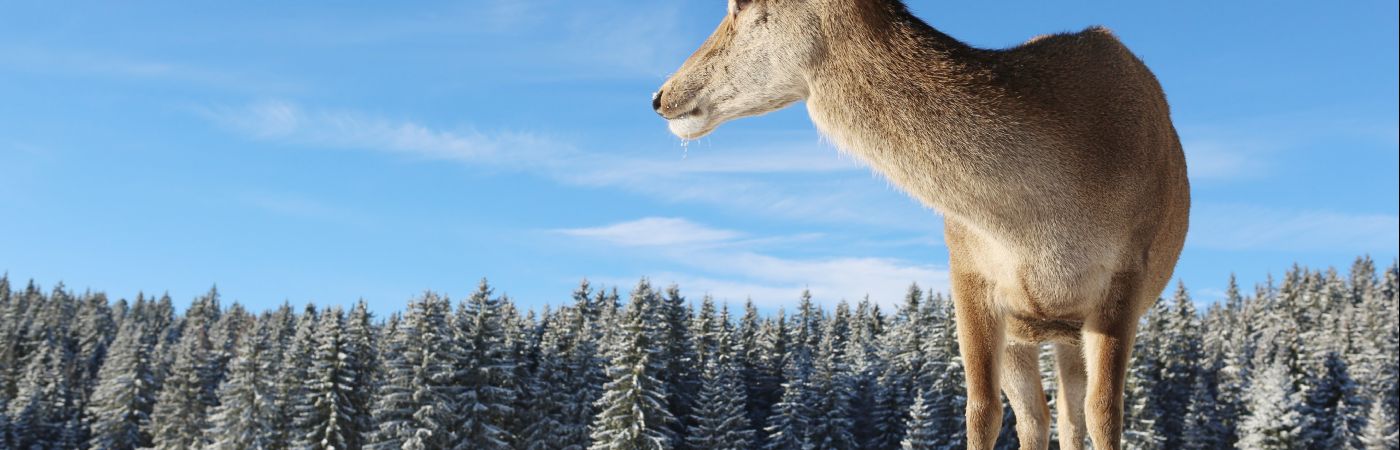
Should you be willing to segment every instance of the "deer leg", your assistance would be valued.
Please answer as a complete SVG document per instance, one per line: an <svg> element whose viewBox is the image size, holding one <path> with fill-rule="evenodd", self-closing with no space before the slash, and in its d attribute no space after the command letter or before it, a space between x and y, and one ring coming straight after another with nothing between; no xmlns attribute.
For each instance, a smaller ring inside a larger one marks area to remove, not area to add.
<svg viewBox="0 0 1400 450"><path fill-rule="evenodd" d="M1039 345L1024 343L1012 343L1007 345L1003 362L1002 390L1008 398L1016 417L1016 430L1021 450L1044 450L1049 448L1049 436L1050 414L1043 389L1039 365Z"/></svg>
<svg viewBox="0 0 1400 450"><path fill-rule="evenodd" d="M1123 417L1123 402L1126 374L1137 326L1137 318L1130 306L1139 294L1139 275L1134 273L1121 273L1115 275L1102 311L1085 322L1082 341L1086 365L1086 421L1089 434L1095 450L1118 450L1122 448Z"/></svg>
<svg viewBox="0 0 1400 450"><path fill-rule="evenodd" d="M999 391L1000 361L1005 343L1001 317L991 310L991 291L985 278L971 273L958 273L951 278L960 352L963 359L967 392L966 416L967 446L969 450L992 450L1001 429L1003 411Z"/></svg>
<svg viewBox="0 0 1400 450"><path fill-rule="evenodd" d="M1084 359L1080 344L1056 343L1055 347L1058 390L1056 395L1057 423L1061 450L1083 450L1086 430L1085 421L1085 389L1086 377Z"/></svg>

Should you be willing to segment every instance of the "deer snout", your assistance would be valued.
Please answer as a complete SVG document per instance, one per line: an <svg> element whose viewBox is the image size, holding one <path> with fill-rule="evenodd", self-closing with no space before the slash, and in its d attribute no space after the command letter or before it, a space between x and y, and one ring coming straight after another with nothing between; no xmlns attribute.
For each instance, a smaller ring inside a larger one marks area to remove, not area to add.
<svg viewBox="0 0 1400 450"><path fill-rule="evenodd" d="M694 93L680 92L669 83L653 94L652 105L654 111L664 119L673 120L696 114L701 112Z"/></svg>

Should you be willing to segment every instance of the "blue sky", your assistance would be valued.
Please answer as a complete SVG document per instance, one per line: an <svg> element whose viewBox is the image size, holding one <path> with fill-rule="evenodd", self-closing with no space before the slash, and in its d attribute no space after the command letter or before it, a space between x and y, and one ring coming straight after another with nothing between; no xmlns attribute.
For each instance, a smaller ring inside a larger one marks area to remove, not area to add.
<svg viewBox="0 0 1400 450"><path fill-rule="evenodd" d="M749 296L767 308L793 303L804 286L825 302L866 296L891 305L910 282L946 290L942 220L821 139L800 107L727 124L711 136L684 146L649 109L649 95L719 23L723 0L629 1L474 0L466 2L0 2L0 269L15 279L105 291L117 297L168 290L181 304L217 282L226 299L261 309L280 302L346 303L362 297L383 313L428 288L461 296L482 276L526 306L563 302L581 277L626 289L642 276L735 303ZM1388 265L1398 254L1397 5L1395 1L1321 2L914 2L910 7L937 28L979 47L1010 47L1034 35L1102 24L1110 27L1155 70L1168 95L1189 159L1195 203L1189 243L1176 273L1202 300L1216 299L1232 271L1251 284L1296 263L1345 266L1363 252Z"/></svg>

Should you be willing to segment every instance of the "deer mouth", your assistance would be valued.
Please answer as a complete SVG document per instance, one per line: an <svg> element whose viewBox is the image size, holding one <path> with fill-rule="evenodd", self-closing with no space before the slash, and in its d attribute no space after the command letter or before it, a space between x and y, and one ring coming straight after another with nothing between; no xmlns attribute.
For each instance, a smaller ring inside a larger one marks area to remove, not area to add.
<svg viewBox="0 0 1400 450"><path fill-rule="evenodd" d="M706 113L702 108L697 107L686 113L676 117L668 119L668 128L673 134L682 139L689 140L700 138L714 130L715 124L710 119L710 115Z"/></svg>

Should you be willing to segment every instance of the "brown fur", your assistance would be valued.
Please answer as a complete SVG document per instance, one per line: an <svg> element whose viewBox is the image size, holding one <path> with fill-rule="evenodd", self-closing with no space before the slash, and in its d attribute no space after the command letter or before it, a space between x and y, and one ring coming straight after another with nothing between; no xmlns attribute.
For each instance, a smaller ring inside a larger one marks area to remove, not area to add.
<svg viewBox="0 0 1400 450"><path fill-rule="evenodd" d="M1086 434L1100 450L1121 448L1123 384L1137 322L1168 282L1186 234L1190 198L1184 158L1162 89L1150 71L1109 30L1095 27L1076 33L1041 36L1008 50L972 48L926 25L895 0L754 0L735 5L714 34L662 88L655 106L682 138L697 138L727 120L767 112L803 99L816 126L841 148L856 155L920 201L943 212L962 356L967 373L969 449L991 449L1001 422L999 390L1007 394L1017 414L1023 448L1046 449L1049 423L1033 343L1055 340L1059 368L1061 448L1080 449Z"/></svg>

